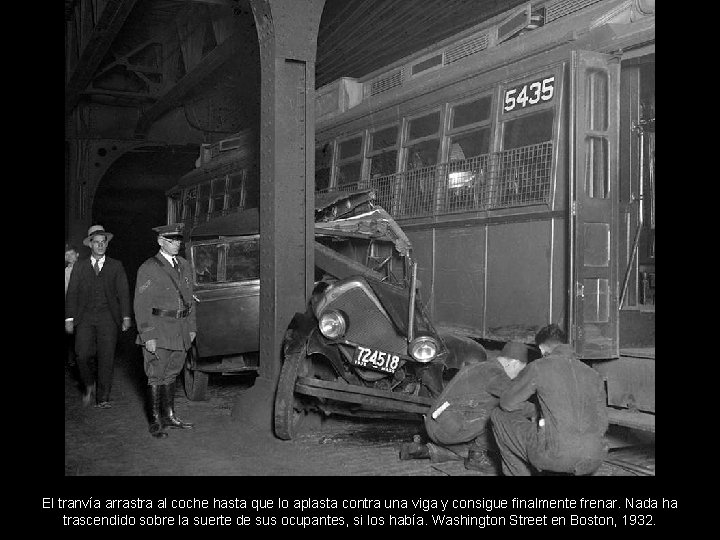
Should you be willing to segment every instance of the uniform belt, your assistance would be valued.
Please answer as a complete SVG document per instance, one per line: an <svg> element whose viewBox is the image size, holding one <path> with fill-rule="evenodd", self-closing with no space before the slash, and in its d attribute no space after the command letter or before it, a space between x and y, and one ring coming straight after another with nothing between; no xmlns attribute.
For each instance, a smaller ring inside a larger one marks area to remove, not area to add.
<svg viewBox="0 0 720 540"><path fill-rule="evenodd" d="M180 319L189 315L190 309L176 310L167 310L156 308L152 308L152 314L155 315L173 318Z"/></svg>

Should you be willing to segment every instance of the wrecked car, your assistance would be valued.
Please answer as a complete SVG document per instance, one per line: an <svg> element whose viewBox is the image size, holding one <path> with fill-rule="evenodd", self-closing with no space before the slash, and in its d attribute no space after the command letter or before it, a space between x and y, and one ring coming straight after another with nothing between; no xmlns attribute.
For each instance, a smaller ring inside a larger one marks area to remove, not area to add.
<svg viewBox="0 0 720 540"><path fill-rule="evenodd" d="M350 195L337 192L316 196L315 248L316 285L305 313L297 313L289 326L283 345L283 362L275 398L274 415L275 434L282 439L293 439L306 417L313 414L370 417L380 417L396 414L425 414L444 385L465 362L485 361L488 355L480 344L466 337L438 331L434 328L419 297L416 262L413 258L411 243L398 225L382 207L374 205L374 192L368 190Z"/></svg>

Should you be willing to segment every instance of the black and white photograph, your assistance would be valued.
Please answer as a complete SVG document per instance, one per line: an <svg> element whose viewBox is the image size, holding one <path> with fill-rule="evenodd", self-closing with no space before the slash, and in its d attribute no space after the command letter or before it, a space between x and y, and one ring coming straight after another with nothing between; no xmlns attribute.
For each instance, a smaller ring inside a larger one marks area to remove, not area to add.
<svg viewBox="0 0 720 540"><path fill-rule="evenodd" d="M236 524L311 526L539 525L637 527L653 525L653 509L674 509L670 494L643 497L618 489L591 499L594 480L559 481L584 484L587 498L564 499L537 490L492 501L499 493L477 487L474 500L458 499L437 485L456 475L468 486L480 486L476 477L655 477L655 0L65 0L64 128L65 322L63 361L54 358L53 387L64 380L64 481L77 477L341 477L375 477L378 486L412 477L439 477L424 494L367 498L365 492L307 499L280 489L266 500L245 490L236 500L165 493L169 521L148 525L185 525L180 512L218 508L194 525L223 525L221 510ZM38 493L73 525L84 525L79 501ZM524 513L549 508L577 512L564 523ZM328 521L311 521L309 511L329 511Z"/></svg>

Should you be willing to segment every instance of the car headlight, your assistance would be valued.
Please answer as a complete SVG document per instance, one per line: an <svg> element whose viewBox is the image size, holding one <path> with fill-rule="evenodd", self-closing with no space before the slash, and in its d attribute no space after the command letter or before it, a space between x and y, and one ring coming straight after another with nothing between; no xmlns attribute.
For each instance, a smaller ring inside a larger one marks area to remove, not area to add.
<svg viewBox="0 0 720 540"><path fill-rule="evenodd" d="M438 343L432 336L419 336L410 343L409 350L410 355L417 361L424 363L430 362L436 357L438 349Z"/></svg>
<svg viewBox="0 0 720 540"><path fill-rule="evenodd" d="M323 336L330 339L337 339L345 334L347 327L347 322L345 316L340 311L330 310L322 314L319 320L319 329Z"/></svg>

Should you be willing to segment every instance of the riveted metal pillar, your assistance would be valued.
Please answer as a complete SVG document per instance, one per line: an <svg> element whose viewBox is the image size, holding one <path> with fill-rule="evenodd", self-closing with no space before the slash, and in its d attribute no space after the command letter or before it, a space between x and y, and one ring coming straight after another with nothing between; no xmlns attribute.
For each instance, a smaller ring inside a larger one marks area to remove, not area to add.
<svg viewBox="0 0 720 540"><path fill-rule="evenodd" d="M258 412L253 422L270 427L272 417L272 402L281 366L281 347L284 334L295 312L304 311L312 289L314 274L313 246L314 206L314 96L316 47L319 24L325 0L249 0L258 33L261 69L260 190L260 363L259 376L249 396L238 401L232 415L238 418ZM250 407L251 398L255 405Z"/></svg>

